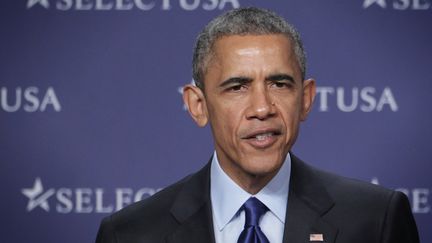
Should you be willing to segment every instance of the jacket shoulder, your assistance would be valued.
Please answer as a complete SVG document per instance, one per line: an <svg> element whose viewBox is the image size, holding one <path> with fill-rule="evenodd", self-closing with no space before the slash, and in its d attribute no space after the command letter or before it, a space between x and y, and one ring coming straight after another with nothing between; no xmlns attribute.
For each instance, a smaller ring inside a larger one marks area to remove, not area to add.
<svg viewBox="0 0 432 243"><path fill-rule="evenodd" d="M151 196L145 199L131 204L122 209L111 216L113 221L120 225L129 223L144 217L148 219L152 217L167 213L172 205L172 204L178 193L191 176L190 175L177 182L163 189Z"/></svg>
<svg viewBox="0 0 432 243"><path fill-rule="evenodd" d="M313 173L318 177L331 195L339 197L343 197L345 195L348 197L356 197L357 195L365 199L374 198L375 200L389 198L395 191L379 185L357 179L351 178L346 177L322 170L320 169L312 168Z"/></svg>
<svg viewBox="0 0 432 243"><path fill-rule="evenodd" d="M120 242L134 242L138 241L149 242L157 242L162 241L164 236L173 228L179 224L171 214L170 210L174 201L186 182L190 179L192 175L189 175L181 180L165 188L146 199L134 203L129 205L115 213L103 219L100 226L96 241L97 243Z"/></svg>
<svg viewBox="0 0 432 243"><path fill-rule="evenodd" d="M362 242L411 242L419 243L417 228L411 210L407 196L401 192L385 188L371 183L345 177L311 167L311 166L304 164L305 170L312 174L315 181L321 184L321 190L325 190L334 202L333 207L322 217L340 230L338 237L342 242L356 242L362 237L370 237ZM368 232L368 235L362 235L358 232Z"/></svg>

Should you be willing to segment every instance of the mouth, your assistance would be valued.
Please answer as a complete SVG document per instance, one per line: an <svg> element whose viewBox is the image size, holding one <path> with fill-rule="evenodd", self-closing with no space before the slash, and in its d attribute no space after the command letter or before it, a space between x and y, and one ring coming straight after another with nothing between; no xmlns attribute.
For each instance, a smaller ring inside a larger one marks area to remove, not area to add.
<svg viewBox="0 0 432 243"><path fill-rule="evenodd" d="M273 145L277 140L280 136L282 134L280 130L276 129L266 129L264 130L260 130L249 133L241 139L243 139L244 140L253 147L260 149L264 149L269 147Z"/></svg>

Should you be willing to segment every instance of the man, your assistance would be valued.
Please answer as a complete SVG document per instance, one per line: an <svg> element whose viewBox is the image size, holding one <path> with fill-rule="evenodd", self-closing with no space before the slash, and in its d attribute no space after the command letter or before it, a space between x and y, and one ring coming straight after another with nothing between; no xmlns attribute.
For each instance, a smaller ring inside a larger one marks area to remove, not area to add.
<svg viewBox="0 0 432 243"><path fill-rule="evenodd" d="M297 136L300 122L305 120L312 106L315 94L315 80L305 78L305 56L300 38L294 28L274 13L256 8L244 8L230 11L211 21L199 35L193 57L193 75L197 85L184 86L184 100L193 119L201 127L210 124L214 140L215 152L209 163L200 171L161 191L150 198L134 204L104 219L99 230L96 243L155 242L215 242L219 243L240 242L279 242L398 243L419 242L417 230L406 196L371 184L344 178L312 168L290 153Z"/></svg>

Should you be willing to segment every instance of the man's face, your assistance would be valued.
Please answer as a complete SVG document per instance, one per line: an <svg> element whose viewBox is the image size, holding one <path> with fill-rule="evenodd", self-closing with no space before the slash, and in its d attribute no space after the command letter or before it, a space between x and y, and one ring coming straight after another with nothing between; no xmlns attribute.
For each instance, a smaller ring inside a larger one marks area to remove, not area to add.
<svg viewBox="0 0 432 243"><path fill-rule="evenodd" d="M230 177L241 184L244 177L268 176L272 177L277 172L296 139L300 121L305 119L312 103L314 92L314 80L307 80L302 82L300 69L288 38L282 35L248 35L244 36L233 36L223 37L217 40L213 48L214 54L208 65L204 78L204 102L205 115L211 126L216 150L221 166Z"/></svg>

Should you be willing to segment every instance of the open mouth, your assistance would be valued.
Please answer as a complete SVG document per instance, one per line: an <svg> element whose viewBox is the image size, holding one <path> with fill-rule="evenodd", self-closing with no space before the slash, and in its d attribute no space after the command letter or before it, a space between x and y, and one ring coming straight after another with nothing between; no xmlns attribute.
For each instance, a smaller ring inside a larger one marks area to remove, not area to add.
<svg viewBox="0 0 432 243"><path fill-rule="evenodd" d="M259 141L262 141L271 137L278 135L280 135L280 133L268 132L266 133L258 134L251 137L249 138L256 139Z"/></svg>
<svg viewBox="0 0 432 243"><path fill-rule="evenodd" d="M263 131L256 131L249 134L242 139L244 139L252 146L260 149L269 147L276 142L277 138L282 134L279 130L265 130Z"/></svg>
<svg viewBox="0 0 432 243"><path fill-rule="evenodd" d="M254 132L252 132L243 137L245 139L252 139L263 140L269 137L281 135L281 132L277 129L268 129L264 130L258 130Z"/></svg>

